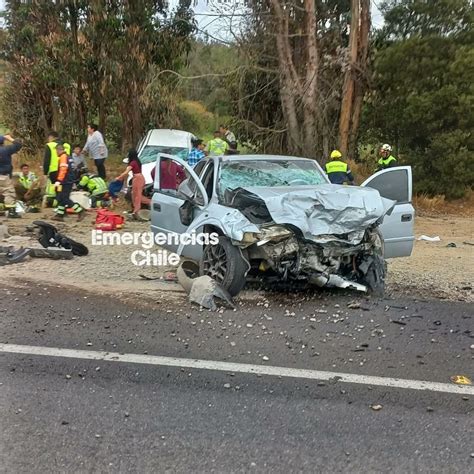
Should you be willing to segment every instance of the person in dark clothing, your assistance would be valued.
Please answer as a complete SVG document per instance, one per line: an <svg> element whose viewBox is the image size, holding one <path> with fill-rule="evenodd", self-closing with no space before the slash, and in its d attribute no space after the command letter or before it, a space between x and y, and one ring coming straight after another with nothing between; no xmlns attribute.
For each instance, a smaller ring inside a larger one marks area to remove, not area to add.
<svg viewBox="0 0 474 474"><path fill-rule="evenodd" d="M11 178L13 169L12 160L12 155L18 152L22 146L21 142L13 138L10 133L0 137L0 197L3 198L3 203L8 212L10 217L17 217L15 211L16 195L13 183ZM4 145L5 139L12 143L9 145Z"/></svg>
<svg viewBox="0 0 474 474"><path fill-rule="evenodd" d="M59 144L55 147L59 158L57 178L55 185L57 196L58 206L56 210L56 215L51 219L63 222L66 208L72 208L74 212L78 215L78 221L82 221L85 216L85 210L77 203L75 203L69 198L73 187L75 175L72 166L72 159L65 151L64 145Z"/></svg>
<svg viewBox="0 0 474 474"><path fill-rule="evenodd" d="M330 159L325 166L326 173L329 179L332 184L343 184L348 183L353 186L354 182L354 178L348 164L342 161L342 153L338 150L333 150L330 155Z"/></svg>

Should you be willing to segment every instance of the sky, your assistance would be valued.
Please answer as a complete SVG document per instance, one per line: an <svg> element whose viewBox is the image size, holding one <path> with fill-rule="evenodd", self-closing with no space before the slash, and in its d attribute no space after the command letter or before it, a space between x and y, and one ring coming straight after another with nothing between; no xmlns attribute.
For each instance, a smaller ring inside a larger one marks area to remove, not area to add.
<svg viewBox="0 0 474 474"><path fill-rule="evenodd" d="M201 32L206 32L216 39L227 41L232 37L227 32L232 24L233 29L238 29L239 25L239 21L245 13L245 8L242 1L236 0L197 0L194 9L198 27ZM382 0L371 0L372 25L376 28L383 26L383 17L379 9L379 5ZM229 14L233 11L236 17L230 20ZM178 0L170 0L171 5L176 4ZM218 16L223 13L221 17Z"/></svg>
<svg viewBox="0 0 474 474"><path fill-rule="evenodd" d="M241 15L245 13L242 0L195 0L195 4L194 9L198 26L201 32L206 32L217 39L227 41L231 38L227 32L230 25L230 21L227 14L233 10L234 14ZM383 25L383 18L378 7L382 0L371 0L372 4L372 23L374 27L379 27ZM232 28L238 28L238 16L232 20ZM0 0L0 11L4 10L5 6L5 0ZM178 0L169 0L170 6L176 5ZM224 17L220 17L220 14L225 12L227 15Z"/></svg>

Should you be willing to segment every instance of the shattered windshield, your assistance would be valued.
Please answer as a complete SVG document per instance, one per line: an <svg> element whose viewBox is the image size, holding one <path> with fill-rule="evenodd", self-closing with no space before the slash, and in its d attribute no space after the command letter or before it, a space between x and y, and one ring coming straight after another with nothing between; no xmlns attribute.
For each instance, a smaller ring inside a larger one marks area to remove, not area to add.
<svg viewBox="0 0 474 474"><path fill-rule="evenodd" d="M235 189L241 187L251 187L255 186L268 187L312 185L322 184L327 182L324 176L315 163L311 161L289 160L246 160L244 161L231 161L222 163L220 170L220 177L218 187L219 195L223 196L226 189Z"/></svg>
<svg viewBox="0 0 474 474"><path fill-rule="evenodd" d="M153 163L156 162L159 153L163 153L175 156L182 159L186 160L188 153L188 149L183 147L161 146L156 146L146 145L140 153L139 157L141 164Z"/></svg>

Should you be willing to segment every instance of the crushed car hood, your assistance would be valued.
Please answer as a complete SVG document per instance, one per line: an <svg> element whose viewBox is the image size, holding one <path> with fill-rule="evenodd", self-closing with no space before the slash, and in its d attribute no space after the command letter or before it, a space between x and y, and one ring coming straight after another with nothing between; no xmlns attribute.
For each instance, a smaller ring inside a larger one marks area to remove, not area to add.
<svg viewBox="0 0 474 474"><path fill-rule="evenodd" d="M316 186L286 187L247 187L234 190L234 196L237 191L242 199L247 194L252 200L256 197L264 203L273 221L278 224L288 224L298 227L302 232L305 238L318 242L326 242L328 236L350 234L348 240L354 244L360 242L367 227L382 219L384 215L392 210L396 202L381 197L378 191L371 188L325 184Z"/></svg>

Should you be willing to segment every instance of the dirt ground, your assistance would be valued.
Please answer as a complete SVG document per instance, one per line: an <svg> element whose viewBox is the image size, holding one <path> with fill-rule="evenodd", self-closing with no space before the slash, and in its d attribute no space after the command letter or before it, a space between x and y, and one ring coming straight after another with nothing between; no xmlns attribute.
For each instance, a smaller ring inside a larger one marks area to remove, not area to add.
<svg viewBox="0 0 474 474"><path fill-rule="evenodd" d="M69 261L56 261L48 259L28 259L23 263L2 267L0 281L11 284L15 282L34 281L73 287L89 291L111 293L124 300L134 300L138 297L159 302L183 297L182 289L177 283L166 281L162 276L174 267L139 267L132 264L130 254L141 246L91 246L94 213L90 210L90 215L81 224L77 223L75 217L69 217L64 224L60 223L57 227L66 234L89 247L90 253L85 257L76 257ZM466 301L474 301L473 283L474 279L474 218L463 216L451 216L429 217L416 217L416 235L440 236L441 242L416 241L412 257L388 260L388 278L387 291L393 293L412 294L443 299ZM9 229L11 237L0 244L18 247L37 243L25 228L35 220L47 220L52 214L52 210L46 210L38 214L28 214L20 219L3 219ZM124 231L133 232L147 232L150 224L127 221ZM144 280L140 275L158 278L158 280ZM251 297L252 292L244 292L243 296ZM448 247L451 242L457 245Z"/></svg>

